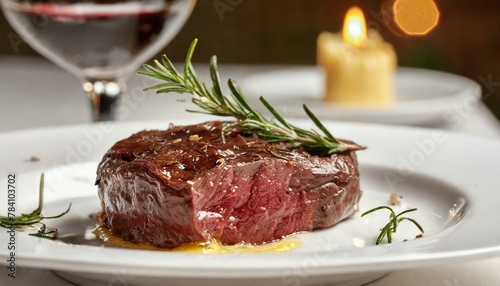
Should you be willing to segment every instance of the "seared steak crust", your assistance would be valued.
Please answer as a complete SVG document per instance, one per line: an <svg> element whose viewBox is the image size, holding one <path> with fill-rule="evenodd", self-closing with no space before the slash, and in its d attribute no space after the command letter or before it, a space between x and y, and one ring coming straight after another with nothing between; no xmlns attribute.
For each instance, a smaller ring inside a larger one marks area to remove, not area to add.
<svg viewBox="0 0 500 286"><path fill-rule="evenodd" d="M98 167L96 183L102 207L101 220L114 234L132 242L143 242L162 247L174 247L184 243L217 239L226 244L245 242L258 244L275 240L297 232L329 227L352 215L361 196L356 156L354 152L346 152L325 157L311 155L302 150L293 150L285 144L271 144L254 136L246 136L234 128L225 135L225 142L221 138L222 122L207 122L189 126L172 126L167 130L142 131L116 143L105 155Z"/></svg>

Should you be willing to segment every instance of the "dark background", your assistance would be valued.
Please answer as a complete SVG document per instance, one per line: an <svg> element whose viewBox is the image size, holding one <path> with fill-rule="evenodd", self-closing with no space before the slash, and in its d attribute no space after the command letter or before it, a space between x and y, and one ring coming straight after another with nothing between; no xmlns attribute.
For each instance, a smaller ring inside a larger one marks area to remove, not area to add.
<svg viewBox="0 0 500 286"><path fill-rule="evenodd" d="M383 0L360 0L356 1L338 0L266 0L198 0L192 15L183 29L162 53L167 53L174 61L182 61L188 46L194 37L200 39L193 62L207 62L211 55L216 54L220 63L275 64L316 64L316 37L322 31L340 31L345 13L350 6L357 5L363 9L369 26L378 30L387 42L391 43L397 52L399 65L440 70L463 75L480 83L483 89L483 101L500 119L500 0L435 0L441 14L438 26L427 35L418 37L397 34L382 20ZM0 19L0 54L21 55L37 55L27 44L21 44L15 51L6 36L13 31L1 14ZM433 1L431 0L412 0L416 1Z"/></svg>

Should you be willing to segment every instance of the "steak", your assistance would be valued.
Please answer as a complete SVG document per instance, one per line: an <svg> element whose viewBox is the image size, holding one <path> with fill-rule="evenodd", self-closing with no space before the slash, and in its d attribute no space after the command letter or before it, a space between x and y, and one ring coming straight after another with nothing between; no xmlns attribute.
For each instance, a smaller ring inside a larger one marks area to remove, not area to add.
<svg viewBox="0 0 500 286"><path fill-rule="evenodd" d="M294 233L329 227L352 215L355 211L361 195L356 154L352 151L324 156L315 156L284 143L271 144L235 127L226 131L221 139L224 122L215 121L187 126L170 126L168 130L144 130L116 143L105 155L98 167L96 183L102 208L100 216L102 223L114 234L128 241L170 248L191 242L203 242L216 239L225 244L248 243L259 244L279 239Z"/></svg>

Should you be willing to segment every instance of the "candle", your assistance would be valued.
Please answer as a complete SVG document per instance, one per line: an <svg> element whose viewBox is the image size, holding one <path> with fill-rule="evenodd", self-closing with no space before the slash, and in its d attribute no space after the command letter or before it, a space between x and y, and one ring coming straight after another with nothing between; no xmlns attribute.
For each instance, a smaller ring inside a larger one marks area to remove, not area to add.
<svg viewBox="0 0 500 286"><path fill-rule="evenodd" d="M318 63L322 66L325 73L325 81L324 102L333 103L348 106L387 106L394 102L394 74L397 63L396 55L391 45L383 40L379 33L373 30L367 31L363 13L358 7L353 7L347 12L342 33L333 34L328 32L322 32L319 36L317 42L317 50Z"/></svg>

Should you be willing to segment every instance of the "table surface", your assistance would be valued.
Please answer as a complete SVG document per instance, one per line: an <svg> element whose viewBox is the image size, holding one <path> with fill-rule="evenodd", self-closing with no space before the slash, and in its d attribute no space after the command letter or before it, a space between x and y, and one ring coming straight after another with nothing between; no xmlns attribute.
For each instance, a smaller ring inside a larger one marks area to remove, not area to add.
<svg viewBox="0 0 500 286"><path fill-rule="evenodd" d="M89 104L81 88L80 82L72 75L43 59L26 57L0 56L0 132L23 129L90 122ZM500 256L486 259L471 261L456 261L456 263L430 267L424 265L420 268L393 272L378 280L369 284L373 286L400 286L433 285L453 286L476 285L500 285ZM127 82L128 88L121 103L123 107L118 120L123 121L146 120L165 120L192 116L181 109L174 102L180 98L165 96L143 96L140 92L148 83L142 78L133 75ZM462 114L460 124L449 125L445 122L436 122L424 127L441 129L500 141L500 124L483 104L479 102ZM0 268L0 285L33 285L37 280L40 285L73 285L55 276L51 271L20 268L15 282L7 278L5 266ZM257 73L281 69L284 66L230 65L219 66L222 75L237 79ZM207 70L199 70L201 78L208 78Z"/></svg>

